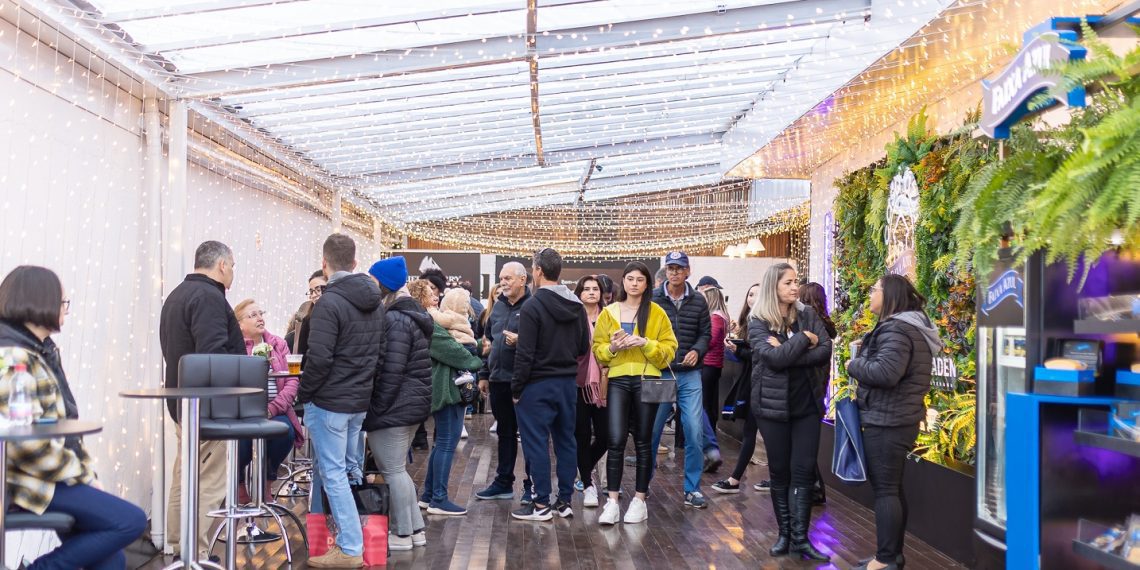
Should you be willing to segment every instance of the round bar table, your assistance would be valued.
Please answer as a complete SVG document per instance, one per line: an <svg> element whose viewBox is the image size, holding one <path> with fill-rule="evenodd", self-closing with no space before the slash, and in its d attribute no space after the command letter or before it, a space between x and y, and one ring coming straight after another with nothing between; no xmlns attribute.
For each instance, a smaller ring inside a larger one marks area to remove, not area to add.
<svg viewBox="0 0 1140 570"><path fill-rule="evenodd" d="M182 522L180 540L182 560L169 566L164 570L184 567L193 569L208 566L221 569L222 567L211 562L198 560L197 536L198 482L197 471L199 443L200 400L225 397L248 396L263 392L262 388L242 387L192 387L188 388L159 388L134 390L119 392L121 397L133 399L180 399L181 416L185 421L181 442L181 490Z"/></svg>
<svg viewBox="0 0 1140 570"><path fill-rule="evenodd" d="M85 435L99 432L103 429L99 424L77 420L63 419L56 422L37 423L27 426L12 426L0 428L0 505L7 504L6 485L7 466L6 455L6 445L8 441L16 441L39 440ZM0 516L0 568L7 568L4 564L5 530L4 516Z"/></svg>

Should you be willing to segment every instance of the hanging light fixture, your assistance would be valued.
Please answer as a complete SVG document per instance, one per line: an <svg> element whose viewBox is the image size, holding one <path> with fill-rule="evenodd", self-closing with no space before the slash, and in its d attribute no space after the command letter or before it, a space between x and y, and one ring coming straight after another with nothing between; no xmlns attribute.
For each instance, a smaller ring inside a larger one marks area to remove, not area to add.
<svg viewBox="0 0 1140 570"><path fill-rule="evenodd" d="M737 256L737 245L728 245L724 250L722 255L731 258Z"/></svg>
<svg viewBox="0 0 1140 570"><path fill-rule="evenodd" d="M757 238L752 238L748 241L746 249L748 253L754 255L765 251L766 249L763 244L761 240Z"/></svg>

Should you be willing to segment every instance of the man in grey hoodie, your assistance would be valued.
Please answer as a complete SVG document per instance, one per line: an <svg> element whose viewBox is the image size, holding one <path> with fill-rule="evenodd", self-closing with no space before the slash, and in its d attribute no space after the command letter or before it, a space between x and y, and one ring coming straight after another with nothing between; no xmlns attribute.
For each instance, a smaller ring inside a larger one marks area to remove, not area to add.
<svg viewBox="0 0 1140 570"><path fill-rule="evenodd" d="M521 307L512 389L525 457L530 464L530 474L534 484L534 502L512 513L513 518L524 520L549 521L555 512L562 517L574 516L570 504L576 472L576 442L574 434L576 407L576 377L579 359L589 352L591 342L585 309L578 298L565 286L558 282L563 264L560 256L554 249L546 248L535 254L531 268L536 288L534 296ZM548 451L551 439L557 459L558 501L551 505L551 469Z"/></svg>

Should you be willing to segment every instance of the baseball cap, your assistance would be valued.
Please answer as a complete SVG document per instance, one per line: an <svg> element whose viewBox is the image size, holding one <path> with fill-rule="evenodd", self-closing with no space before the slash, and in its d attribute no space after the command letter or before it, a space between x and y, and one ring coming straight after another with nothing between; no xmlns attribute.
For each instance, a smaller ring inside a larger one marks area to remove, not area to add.
<svg viewBox="0 0 1140 570"><path fill-rule="evenodd" d="M723 289L720 285L716 279L710 276L704 276L698 281L697 287L710 286L714 287L718 289Z"/></svg>
<svg viewBox="0 0 1140 570"><path fill-rule="evenodd" d="M675 265L687 268L689 267L689 261L687 256L684 252L678 251L674 251L668 253L665 257L665 265Z"/></svg>

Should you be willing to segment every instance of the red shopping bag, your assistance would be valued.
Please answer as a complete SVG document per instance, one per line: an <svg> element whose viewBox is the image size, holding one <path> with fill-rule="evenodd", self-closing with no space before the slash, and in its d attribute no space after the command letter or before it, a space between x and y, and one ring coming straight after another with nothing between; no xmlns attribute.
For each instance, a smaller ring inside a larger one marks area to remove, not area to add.
<svg viewBox="0 0 1140 570"><path fill-rule="evenodd" d="M388 515L371 514L373 515L361 515L360 518L364 541L363 558L365 566L381 566L386 565L388 552Z"/></svg>
<svg viewBox="0 0 1140 570"><path fill-rule="evenodd" d="M329 529L325 514L321 513L308 513L306 517L306 527L309 549L309 558L325 555L335 542L335 536Z"/></svg>

